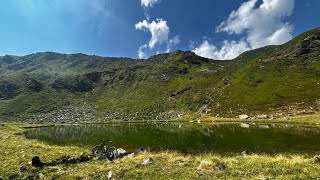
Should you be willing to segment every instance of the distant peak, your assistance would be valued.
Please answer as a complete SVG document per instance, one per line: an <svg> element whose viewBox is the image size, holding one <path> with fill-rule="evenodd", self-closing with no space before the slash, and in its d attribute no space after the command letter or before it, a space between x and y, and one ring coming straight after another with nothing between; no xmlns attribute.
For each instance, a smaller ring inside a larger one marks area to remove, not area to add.
<svg viewBox="0 0 320 180"><path fill-rule="evenodd" d="M191 56L196 57L197 56L194 52L190 51L189 51L175 50L177 51L173 51L169 54L172 55L176 55Z"/></svg>

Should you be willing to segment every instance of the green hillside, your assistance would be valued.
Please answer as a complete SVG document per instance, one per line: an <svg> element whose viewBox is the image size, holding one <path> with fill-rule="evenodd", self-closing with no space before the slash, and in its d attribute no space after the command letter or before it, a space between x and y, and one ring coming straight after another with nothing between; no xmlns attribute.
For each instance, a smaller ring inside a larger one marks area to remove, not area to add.
<svg viewBox="0 0 320 180"><path fill-rule="evenodd" d="M0 113L1 117L26 120L51 121L64 121L73 120L100 121L112 119L134 120L151 119L173 119L204 111L214 116L233 117L243 113L251 115L265 113L272 114L308 112L316 112L320 110L320 29L316 28L301 35L281 46L270 46L246 52L233 60L227 61L221 61L202 58L189 51L177 51L165 54L160 54L145 60L139 60L127 58L117 58L93 56L82 54L62 54L50 52L38 53L25 56L0 56Z"/></svg>

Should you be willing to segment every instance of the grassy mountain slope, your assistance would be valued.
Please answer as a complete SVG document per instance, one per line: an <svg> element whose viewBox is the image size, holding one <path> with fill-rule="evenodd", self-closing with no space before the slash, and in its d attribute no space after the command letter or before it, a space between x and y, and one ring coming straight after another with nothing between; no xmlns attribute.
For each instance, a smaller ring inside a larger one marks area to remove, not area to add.
<svg viewBox="0 0 320 180"><path fill-rule="evenodd" d="M269 46L246 52L233 60L227 61L218 61L200 57L191 52L178 51L154 56L146 60L138 60L126 58L116 58L92 56L81 54L72 54L68 55L49 52L33 54L21 57L17 56L6 56L0 57L0 116L57 120L76 119L94 120L98 117L102 119L166 119L194 113L200 110L209 112L213 115L228 116L234 116L243 113L251 114L284 112L293 113L300 110L319 111L320 91L320 29L318 28L307 32L280 46Z"/></svg>

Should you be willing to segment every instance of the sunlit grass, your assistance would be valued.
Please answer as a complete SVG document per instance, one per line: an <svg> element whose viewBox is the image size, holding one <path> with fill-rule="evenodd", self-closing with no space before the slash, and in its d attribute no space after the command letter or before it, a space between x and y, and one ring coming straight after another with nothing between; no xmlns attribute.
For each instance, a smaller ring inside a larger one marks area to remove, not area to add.
<svg viewBox="0 0 320 180"><path fill-rule="evenodd" d="M82 151L89 152L91 149L72 146L60 146L50 145L34 140L28 140L19 134L24 130L20 127L27 124L9 124L0 125L0 160L1 164L0 173L2 177L7 178L16 174L21 179L25 177L42 177L46 179L57 178L55 179L100 178L106 179L110 170L116 179L196 179L200 178L211 179L257 179L261 178L292 179L306 179L319 178L319 172L320 164L314 162L311 158L307 158L301 155L288 155L284 154L272 155L239 155L222 157L220 154L208 153L196 155L167 151L157 153L147 152L135 154L133 157L126 157L112 162L91 160L87 162L69 165L61 165L37 169L32 167L28 164L34 155L39 155L42 161L47 162L65 155L74 156L78 156ZM146 159L152 157L153 163L147 167L140 164ZM27 171L20 173L18 168L22 165L27 165ZM216 167L223 163L226 169L220 169ZM205 161L200 167L201 161Z"/></svg>

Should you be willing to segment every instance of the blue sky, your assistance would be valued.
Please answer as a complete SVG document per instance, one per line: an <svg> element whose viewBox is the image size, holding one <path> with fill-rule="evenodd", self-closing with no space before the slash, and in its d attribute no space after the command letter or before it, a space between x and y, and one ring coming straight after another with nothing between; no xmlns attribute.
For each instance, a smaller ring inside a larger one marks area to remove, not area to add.
<svg viewBox="0 0 320 180"><path fill-rule="evenodd" d="M106 56L145 58L155 54L181 49L193 51L199 55L215 59L232 59L244 51L272 44L281 44L305 31L319 26L320 10L320 0L234 0L230 1L220 0L2 0L0 7L0 55L9 54L24 55L36 52L51 51L65 53L82 53Z"/></svg>

